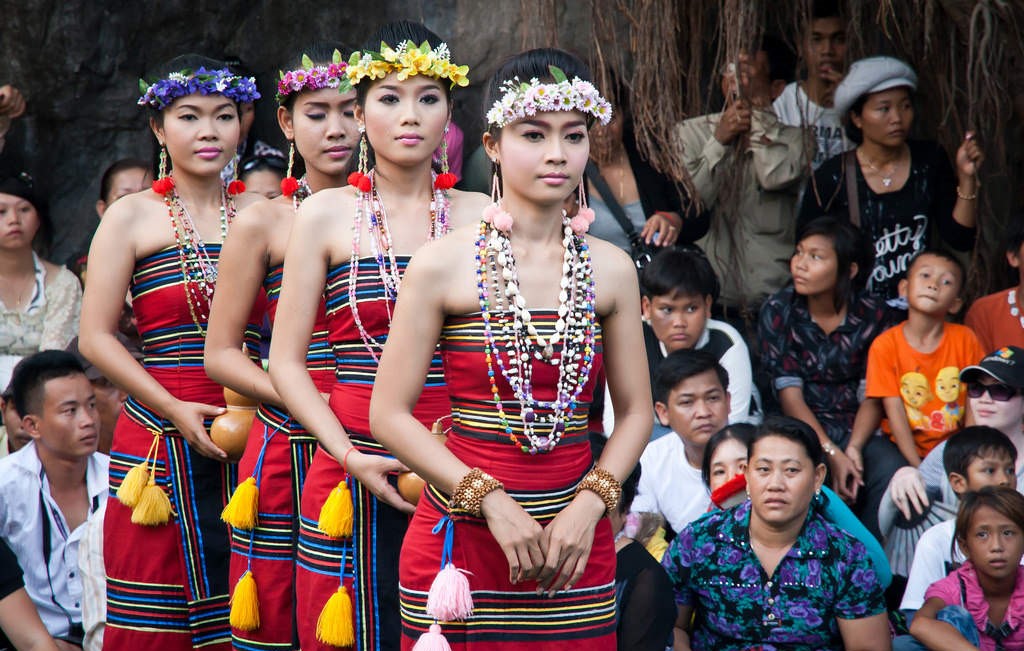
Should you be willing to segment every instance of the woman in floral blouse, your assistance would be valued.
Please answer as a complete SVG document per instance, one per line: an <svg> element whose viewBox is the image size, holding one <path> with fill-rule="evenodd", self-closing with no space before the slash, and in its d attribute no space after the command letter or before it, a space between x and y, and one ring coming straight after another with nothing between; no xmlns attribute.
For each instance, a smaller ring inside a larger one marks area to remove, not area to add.
<svg viewBox="0 0 1024 651"><path fill-rule="evenodd" d="M889 651L891 645L882 589L863 545L825 520L818 511L815 500L825 478L824 452L813 430L804 423L787 417L771 417L758 429L749 446L749 464L746 471L750 500L730 509L715 512L689 525L672 543L662 563L673 582L678 612L673 649L677 651L744 651L752 649L799 651L819 651L843 648L847 651Z"/></svg>
<svg viewBox="0 0 1024 651"><path fill-rule="evenodd" d="M771 386L785 415L804 421L812 427L824 449L836 492L845 499L854 500L862 481L862 463L859 454L845 452L859 406L869 347L876 336L893 324L893 316L882 299L864 291L866 277L872 266L871 248L861 231L847 221L833 217L821 217L806 224L797 234L797 246L789 264L793 282L769 298L762 307L759 324L762 370Z"/></svg>
<svg viewBox="0 0 1024 651"><path fill-rule="evenodd" d="M81 287L76 276L64 267L55 265L39 257L33 247L45 232L46 216L26 177L0 178L0 389L7 386L15 364L23 357L47 349L64 349L77 334L81 299Z"/></svg>

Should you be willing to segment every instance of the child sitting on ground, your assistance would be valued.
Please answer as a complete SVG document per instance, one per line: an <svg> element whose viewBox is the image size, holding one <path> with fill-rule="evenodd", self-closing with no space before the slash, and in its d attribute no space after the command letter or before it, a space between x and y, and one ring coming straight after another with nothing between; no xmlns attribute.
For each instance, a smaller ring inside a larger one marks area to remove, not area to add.
<svg viewBox="0 0 1024 651"><path fill-rule="evenodd" d="M931 650L976 648L982 651L1014 651L1024 648L1024 571L1020 564L1024 551L1024 496L1009 487L985 487L979 491L965 495L956 519L955 536L967 561L948 576L931 585L925 595L926 601L915 617L910 628L912 634L923 648Z"/></svg>

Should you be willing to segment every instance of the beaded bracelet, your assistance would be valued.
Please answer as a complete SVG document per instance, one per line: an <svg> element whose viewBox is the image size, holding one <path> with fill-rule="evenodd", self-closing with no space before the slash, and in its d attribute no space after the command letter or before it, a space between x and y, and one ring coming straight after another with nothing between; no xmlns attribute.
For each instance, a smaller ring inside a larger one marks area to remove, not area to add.
<svg viewBox="0 0 1024 651"><path fill-rule="evenodd" d="M978 188L980 188L980 182L977 182L974 194L968 195L963 194L960 189L958 184L956 188L956 193L959 198L966 201L970 201L975 200L978 196Z"/></svg>
<svg viewBox="0 0 1024 651"><path fill-rule="evenodd" d="M450 509L466 512L476 517L482 517L482 503L485 496L495 490L503 489L504 485L499 481L479 468L474 467L460 480L450 498Z"/></svg>
<svg viewBox="0 0 1024 651"><path fill-rule="evenodd" d="M589 490L595 493L601 498L605 505L608 513L613 513L618 505L621 494L621 484L612 473L595 465L583 478L577 487L575 494L579 494L582 490Z"/></svg>

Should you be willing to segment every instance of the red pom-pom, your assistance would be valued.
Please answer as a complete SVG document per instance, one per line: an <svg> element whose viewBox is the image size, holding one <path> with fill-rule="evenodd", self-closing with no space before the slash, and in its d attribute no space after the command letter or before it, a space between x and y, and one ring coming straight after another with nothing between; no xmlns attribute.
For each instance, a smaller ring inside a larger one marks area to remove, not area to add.
<svg viewBox="0 0 1024 651"><path fill-rule="evenodd" d="M173 177L166 176L155 180L152 183L152 187L153 191L161 195L167 195L174 187L174 182Z"/></svg>
<svg viewBox="0 0 1024 651"><path fill-rule="evenodd" d="M347 180L349 185L356 187L359 187L361 180L366 177L362 172L356 171L349 175Z"/></svg>
<svg viewBox="0 0 1024 651"><path fill-rule="evenodd" d="M458 177L453 173L449 172L445 172L437 175L434 184L434 188L440 190L447 190L453 188L458 181Z"/></svg>
<svg viewBox="0 0 1024 651"><path fill-rule="evenodd" d="M227 190L229 196L236 196L246 191L246 187L243 181L238 180L234 180L229 183Z"/></svg>
<svg viewBox="0 0 1024 651"><path fill-rule="evenodd" d="M280 185L283 196L292 197L297 191L299 187L298 180L294 177L289 176L282 180Z"/></svg>
<svg viewBox="0 0 1024 651"><path fill-rule="evenodd" d="M359 178L358 187L359 191L363 193L367 193L371 191L372 185L370 177L364 174L360 180Z"/></svg>

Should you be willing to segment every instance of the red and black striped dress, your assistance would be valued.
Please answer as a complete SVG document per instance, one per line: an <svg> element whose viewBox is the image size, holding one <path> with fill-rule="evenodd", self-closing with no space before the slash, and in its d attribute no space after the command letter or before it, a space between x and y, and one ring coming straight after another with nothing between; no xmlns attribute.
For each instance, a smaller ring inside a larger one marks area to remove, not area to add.
<svg viewBox="0 0 1024 651"><path fill-rule="evenodd" d="M352 539L332 539L317 529L320 509L335 486L345 479L340 463L320 447L316 452L302 493L297 574L297 617L302 651L332 649L315 638L316 622L324 605L343 580L353 599L357 650L399 649L400 634L398 591L398 556L409 517L379 500L353 478L348 479L354 502L354 531ZM350 306L349 283L350 263L329 268L325 293L328 336L334 355L337 381L330 394L330 406L355 446L364 454L391 455L369 434L369 404L378 365L360 334ZM365 331L382 346L386 340L393 303L388 301L375 258L365 257L359 260L355 295L360 320ZM434 354L424 389L413 414L427 427L449 412L440 354ZM399 271L403 274L410 256L396 256Z"/></svg>
<svg viewBox="0 0 1024 651"><path fill-rule="evenodd" d="M286 650L297 648L295 617L295 575L297 548L299 502L302 488L316 448L316 439L283 409L274 405L259 404L245 451L239 463L238 474L240 482L251 476L256 478L259 491L257 525L252 531L232 528L230 571L230 585L233 591L240 576L250 569L257 584L260 606L260 627L254 631L231 630L235 649ZM321 301L307 355L307 370L320 393L329 393L334 385L334 358L327 339L325 307ZM274 323L280 294L283 264L269 266L263 285L266 296L265 322L260 317L254 340L251 325L247 332L247 348L258 351L266 346L262 337Z"/></svg>
<svg viewBox="0 0 1024 651"><path fill-rule="evenodd" d="M169 422L130 395L114 430L110 468L110 494L104 522L104 555L107 578L107 623L103 648L119 651L130 649L193 650L230 648L228 589L229 535L219 516L234 483L235 467L197 454ZM130 285L133 307L143 344L143 367L173 396L181 400L224 406L223 389L206 376L203 366L204 337L190 313L177 248L169 247L137 260ZM154 431L163 433L157 447L156 482L169 496L174 513L167 525L143 526L131 523L132 510L121 504L115 495L127 471L145 459L154 439ZM205 252L214 263L220 254L219 244L207 244Z"/></svg>
<svg viewBox="0 0 1024 651"><path fill-rule="evenodd" d="M536 582L510 584L508 562L482 518L455 517L453 563L467 572L475 606L472 617L466 622L441 623L443 633L454 649L533 650L579 649L582 642L588 651L615 650L615 551L608 518L600 520L584 576L573 588L550 597L536 595ZM577 485L593 464L588 438L588 411L602 363L600 327L596 335L593 369L557 447L550 453L530 455L511 443L501 424L492 398L484 352L484 329L480 313L448 318L442 330L441 348L451 405L452 429L445 445L468 466L478 467L504 483L506 492L545 527L572 499ZM439 569L444 535L431 533L434 526L447 512L448 496L428 486L412 520L403 545L400 568L403 649L409 649L433 621L425 612L427 593ZM554 399L559 368L538 362L533 365L533 389L536 399L548 401ZM504 409L513 430L522 438L521 408L510 387L496 368L495 372ZM531 311L536 328L546 336L553 332L557 312ZM498 345L504 358L504 345Z"/></svg>

